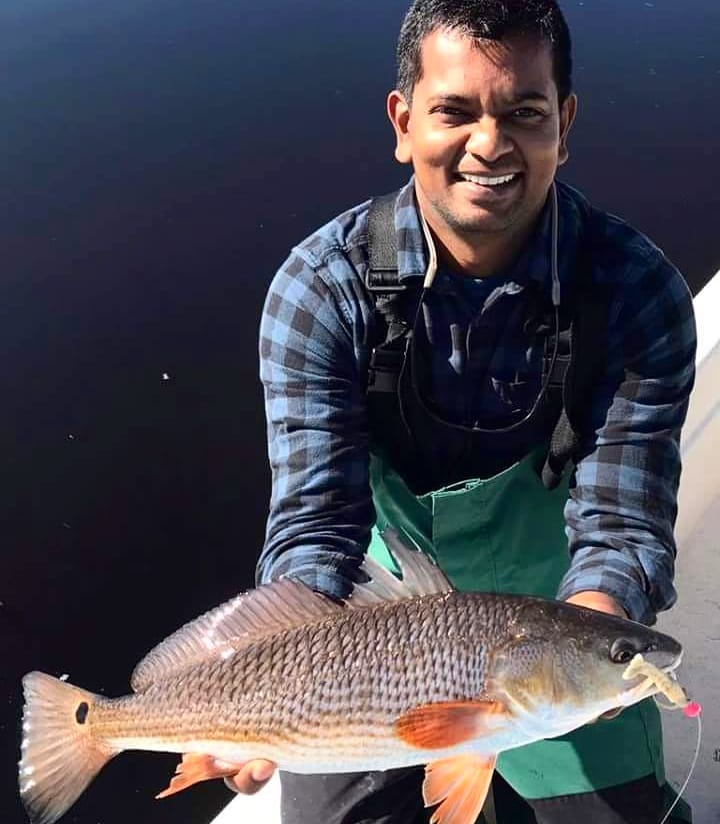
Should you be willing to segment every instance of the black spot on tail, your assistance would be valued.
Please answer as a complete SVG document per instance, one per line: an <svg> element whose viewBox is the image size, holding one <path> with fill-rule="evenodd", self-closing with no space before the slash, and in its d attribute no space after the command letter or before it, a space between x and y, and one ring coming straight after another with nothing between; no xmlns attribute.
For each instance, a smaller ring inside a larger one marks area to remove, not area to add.
<svg viewBox="0 0 720 824"><path fill-rule="evenodd" d="M89 709L89 706L87 702L81 702L77 708L75 715L77 723L83 725L86 721Z"/></svg>

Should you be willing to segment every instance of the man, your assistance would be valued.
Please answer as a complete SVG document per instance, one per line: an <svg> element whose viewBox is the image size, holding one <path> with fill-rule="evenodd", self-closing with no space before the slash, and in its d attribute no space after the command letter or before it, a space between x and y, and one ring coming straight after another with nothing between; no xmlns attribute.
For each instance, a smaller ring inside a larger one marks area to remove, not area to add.
<svg viewBox="0 0 720 824"><path fill-rule="evenodd" d="M294 249L270 286L261 326L261 374L265 390L273 489L266 543L259 564L260 581L291 574L332 597L345 597L366 549L389 564L376 529L392 524L433 556L458 588L523 592L553 597L649 623L675 600L673 528L679 472L679 436L692 384L695 338L690 295L680 275L651 242L618 219L591 209L581 194L553 180L568 156L567 141L578 103L571 91L571 50L567 26L554 0L415 0L400 33L398 84L386 103L396 137L396 160L413 165L414 177L369 224L367 202L344 213ZM497 761L499 822L640 824L660 822L666 801L660 726L653 702L643 703L572 734L505 753ZM427 822L421 798L422 769L358 776L282 776L285 822ZM251 762L235 778L235 787L249 792L273 770L268 762ZM573 350L562 399L556 373L562 359L560 331L572 321ZM373 268L380 244L392 246L391 259Z"/></svg>

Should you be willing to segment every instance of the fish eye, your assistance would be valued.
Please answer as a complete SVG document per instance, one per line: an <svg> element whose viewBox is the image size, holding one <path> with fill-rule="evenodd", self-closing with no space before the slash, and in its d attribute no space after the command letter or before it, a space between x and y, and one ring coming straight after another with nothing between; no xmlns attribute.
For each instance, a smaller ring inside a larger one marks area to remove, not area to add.
<svg viewBox="0 0 720 824"><path fill-rule="evenodd" d="M612 645L610 652L610 656L613 662L621 664L629 663L636 654L636 650L628 640L624 639L617 639Z"/></svg>

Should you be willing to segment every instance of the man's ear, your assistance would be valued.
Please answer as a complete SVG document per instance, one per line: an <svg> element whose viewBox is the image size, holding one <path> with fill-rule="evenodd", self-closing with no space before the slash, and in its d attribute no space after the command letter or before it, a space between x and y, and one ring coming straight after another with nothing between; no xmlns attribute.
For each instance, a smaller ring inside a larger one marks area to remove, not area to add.
<svg viewBox="0 0 720 824"><path fill-rule="evenodd" d="M401 92L396 89L389 93L387 101L387 113L395 132L396 138L395 158L401 163L410 163L412 159L411 143L409 134L410 106Z"/></svg>
<svg viewBox="0 0 720 824"><path fill-rule="evenodd" d="M560 114L560 138L558 160L558 166L562 165L569 159L569 151L567 145L567 138L576 116L578 102L576 94L570 94L563 104Z"/></svg>

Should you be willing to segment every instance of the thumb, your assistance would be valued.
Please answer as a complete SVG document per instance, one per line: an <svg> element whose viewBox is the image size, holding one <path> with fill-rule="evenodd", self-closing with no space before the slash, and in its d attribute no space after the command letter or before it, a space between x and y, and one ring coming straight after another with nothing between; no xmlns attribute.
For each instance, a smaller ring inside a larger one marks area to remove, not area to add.
<svg viewBox="0 0 720 824"><path fill-rule="evenodd" d="M226 774L225 781L226 786L235 792L246 794L253 794L259 791L269 780L275 772L276 766L273 762L263 759L255 759L244 764L228 765L219 762L222 766L234 768L232 774L229 769L225 770Z"/></svg>

